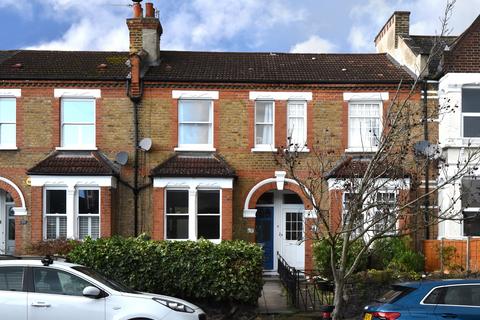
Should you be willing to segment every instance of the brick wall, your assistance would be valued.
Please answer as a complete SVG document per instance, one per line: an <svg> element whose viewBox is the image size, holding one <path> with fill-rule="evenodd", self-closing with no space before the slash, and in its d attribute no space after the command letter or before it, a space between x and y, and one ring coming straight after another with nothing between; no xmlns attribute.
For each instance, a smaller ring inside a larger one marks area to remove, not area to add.
<svg viewBox="0 0 480 320"><path fill-rule="evenodd" d="M469 28L465 31L457 42L450 51L446 51L444 55L444 73L476 73L480 72L480 18L477 18Z"/></svg>

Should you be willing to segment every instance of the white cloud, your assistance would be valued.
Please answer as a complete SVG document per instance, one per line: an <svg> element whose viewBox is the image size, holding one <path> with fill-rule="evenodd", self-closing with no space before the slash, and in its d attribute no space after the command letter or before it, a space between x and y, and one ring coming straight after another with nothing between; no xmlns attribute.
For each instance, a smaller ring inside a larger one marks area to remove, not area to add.
<svg viewBox="0 0 480 320"><path fill-rule="evenodd" d="M370 52L374 50L374 46L372 38L370 37L370 33L365 30L364 27L356 26L351 28L348 38L351 47L354 52L366 52L364 51Z"/></svg>
<svg viewBox="0 0 480 320"><path fill-rule="evenodd" d="M335 51L337 47L334 43L330 42L329 40L323 39L315 35L313 35L306 41L295 44L290 50L291 53L329 53Z"/></svg>

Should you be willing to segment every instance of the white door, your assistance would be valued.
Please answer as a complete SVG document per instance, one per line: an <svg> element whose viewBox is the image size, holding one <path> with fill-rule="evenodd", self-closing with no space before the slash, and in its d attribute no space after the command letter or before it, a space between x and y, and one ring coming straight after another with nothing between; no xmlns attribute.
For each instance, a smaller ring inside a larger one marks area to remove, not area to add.
<svg viewBox="0 0 480 320"><path fill-rule="evenodd" d="M95 299L84 297L82 294L84 288L92 284L74 275L67 272L50 268L40 268L33 268L34 288L35 292L28 293L28 320L48 320L57 319L80 320L105 320L105 298Z"/></svg>
<svg viewBox="0 0 480 320"><path fill-rule="evenodd" d="M289 265L298 269L305 269L305 253L304 230L304 210L303 206L294 206L290 207L284 206L282 213L282 221L281 226L282 230L280 234L281 242L281 254Z"/></svg>

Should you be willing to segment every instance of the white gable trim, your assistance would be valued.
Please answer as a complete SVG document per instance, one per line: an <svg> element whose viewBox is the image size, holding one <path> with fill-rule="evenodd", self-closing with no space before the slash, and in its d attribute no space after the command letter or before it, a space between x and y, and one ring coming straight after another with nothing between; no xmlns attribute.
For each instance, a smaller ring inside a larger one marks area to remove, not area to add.
<svg viewBox="0 0 480 320"><path fill-rule="evenodd" d="M101 90L99 89L64 89L60 88L58 89L54 89L54 97L57 98L69 98L67 97L74 98L101 98Z"/></svg>
<svg viewBox="0 0 480 320"><path fill-rule="evenodd" d="M109 187L116 188L117 180L114 176L66 176L44 175L34 175L30 176L31 182L31 186L37 187L52 186L66 186L72 188L83 186L88 186Z"/></svg>
<svg viewBox="0 0 480 320"><path fill-rule="evenodd" d="M361 101L382 101L389 100L389 93L387 92L363 92L365 93L359 92L345 92L344 94L343 92L343 97L344 101L356 101L360 100Z"/></svg>
<svg viewBox="0 0 480 320"><path fill-rule="evenodd" d="M21 89L0 89L0 97L14 97L16 98L21 97Z"/></svg>
<svg viewBox="0 0 480 320"><path fill-rule="evenodd" d="M272 100L283 101L289 100L310 101L314 98L312 92L278 92L251 91L249 94L249 100Z"/></svg>
<svg viewBox="0 0 480 320"><path fill-rule="evenodd" d="M175 99L209 99L218 100L219 98L219 91L198 91L186 90L188 91L182 90L172 90L172 98Z"/></svg>
<svg viewBox="0 0 480 320"><path fill-rule="evenodd" d="M233 189L233 178L205 178L197 177L199 178L187 177L153 177L153 187L156 188L191 188L189 189L206 188Z"/></svg>

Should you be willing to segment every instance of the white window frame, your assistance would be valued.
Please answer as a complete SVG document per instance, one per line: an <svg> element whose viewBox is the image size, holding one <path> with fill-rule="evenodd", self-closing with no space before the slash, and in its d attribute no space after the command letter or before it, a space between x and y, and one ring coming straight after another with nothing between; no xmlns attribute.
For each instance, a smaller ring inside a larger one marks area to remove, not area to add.
<svg viewBox="0 0 480 320"><path fill-rule="evenodd" d="M97 187L80 186L76 188L75 193L75 220L76 224L75 231L75 238L81 240L80 235L80 217L84 217L88 218L88 234L85 236L91 236L92 230L92 217L98 217L98 237L101 237L101 208L102 201L101 188ZM79 214L79 195L81 190L89 190L87 191L93 190L98 191L98 204L99 210L98 214Z"/></svg>
<svg viewBox="0 0 480 320"><path fill-rule="evenodd" d="M302 118L297 116L291 117L290 114L289 109L291 104L303 104L304 108L304 117L303 115L304 125L304 131L303 135L304 141L301 145L299 144L297 149L299 149L296 151L309 152L309 150L306 146L307 140L307 136L308 130L307 132L308 124L307 119L308 115L307 108L308 108L307 101L305 100L288 100L287 103L287 144L288 142L288 136L289 138L291 132L290 123L290 118ZM294 144L298 142L292 141L290 141ZM294 149L293 145L291 149Z"/></svg>
<svg viewBox="0 0 480 320"><path fill-rule="evenodd" d="M464 133L464 132L465 124L464 126L465 121L464 118L467 117L471 117L480 118L480 112L465 112L463 111L464 107L463 96L463 90L466 89L471 89L478 90L480 93L480 86L470 85L463 85L460 93L462 101L461 106L461 122L460 126L461 130L461 137L467 139L475 140L476 141L480 140L480 136L478 137L466 137Z"/></svg>
<svg viewBox="0 0 480 320"><path fill-rule="evenodd" d="M198 236L198 191L219 191L219 209L220 213L215 215L211 214L203 214L200 216L219 216L219 239L205 239L215 243L220 243L222 239L222 196L223 192L222 188L199 188L191 189L193 188L175 187L169 187L164 190L164 227L164 239L171 241L183 241L190 240L195 241L199 239ZM168 191L184 191L188 192L188 214L167 214L167 197ZM180 216L178 215L188 216L188 238L174 239L167 237L167 219L169 215Z"/></svg>
<svg viewBox="0 0 480 320"><path fill-rule="evenodd" d="M42 208L43 214L43 240L52 240L60 238L60 225L58 217L65 217L66 221L66 226L67 228L65 237L68 238L68 222L69 218L68 209L68 190L66 186L60 186L56 187L50 186L44 188L43 193L43 210ZM66 211L64 215L54 214L46 212L47 208L47 190L65 190L65 195ZM57 218L56 230L56 234L55 238L51 239L47 238L47 217L53 217Z"/></svg>
<svg viewBox="0 0 480 320"><path fill-rule="evenodd" d="M256 99L254 106L254 148L250 151L255 152L274 152L278 150L275 147L275 101L270 99ZM264 102L262 103L268 102L272 103L272 123L262 122L257 122L256 112L257 108L257 102ZM257 125L272 125L272 144L256 144L257 132Z"/></svg>
<svg viewBox="0 0 480 320"><path fill-rule="evenodd" d="M198 217L201 216L212 216L219 217L219 238L217 239L206 239L213 242L220 242L222 238L222 189L212 189L202 188L197 190L196 197L196 204L195 221L196 227L195 232L196 230L197 240L198 238ZM202 192L200 191L218 191L219 193L219 213L217 214L199 214L198 211L198 192Z"/></svg>
<svg viewBox="0 0 480 320"><path fill-rule="evenodd" d="M15 112L14 110L15 121L13 122L0 122L0 129L2 125L10 124L11 125L15 125L15 138L14 143L10 144L2 144L1 137L0 138L0 150L17 150L17 146L16 145L17 141L16 137L17 131L17 96L11 95L2 95L0 90L0 100L13 100L15 104Z"/></svg>
<svg viewBox="0 0 480 320"><path fill-rule="evenodd" d="M96 150L96 111L97 113L96 106L96 99L89 97L62 97L60 101L60 111L61 133L60 141L61 147L57 150ZM93 104L93 122L64 122L64 101L91 101ZM84 126L89 125L93 126L94 132L93 137L93 141L91 145L81 145L78 141L82 139L77 138L77 142L77 144L73 145L65 145L64 138L64 125L71 125L80 126L80 125Z"/></svg>
<svg viewBox="0 0 480 320"><path fill-rule="evenodd" d="M177 142L178 146L173 150L178 151L215 151L214 144L214 103L213 99L187 98L179 98L177 104L178 108L177 113L178 122L177 127L178 133ZM202 144L180 144L180 130L181 124L210 124L209 139L212 143ZM210 101L209 112L209 122L195 121L180 121L180 110L182 101Z"/></svg>
<svg viewBox="0 0 480 320"><path fill-rule="evenodd" d="M346 200L347 194L354 194L356 193L345 191L342 194L342 226L349 222L347 221L346 220L346 215L348 211L347 207L346 206ZM366 216L362 215L362 223L361 221L362 226L362 230L359 230L351 231L351 235L354 237L363 232L363 227L365 223L365 217Z"/></svg>
<svg viewBox="0 0 480 320"><path fill-rule="evenodd" d="M352 130L351 119L352 118L350 109L352 105L365 104L378 104L379 110L379 135L378 139L381 139L383 132L383 125L382 121L383 117L383 100L352 100L348 102L348 147L347 152L374 152L378 150L378 146L365 145L365 141L363 146L352 146L352 142L351 139L353 135L351 131ZM352 117L355 118L367 118L365 117Z"/></svg>
<svg viewBox="0 0 480 320"><path fill-rule="evenodd" d="M395 209L393 210L396 210L398 203L398 194L396 191L392 190L382 190L380 191L379 191L374 194L375 198L375 203L379 203L378 200L378 195L381 194L392 194L394 195L394 199ZM395 229L386 231L385 234L390 235L396 234L397 232L396 233L397 226L395 226ZM373 208L372 218L375 219L375 214L379 211L377 207ZM376 227L372 225L373 233L377 233L378 231L374 228Z"/></svg>

